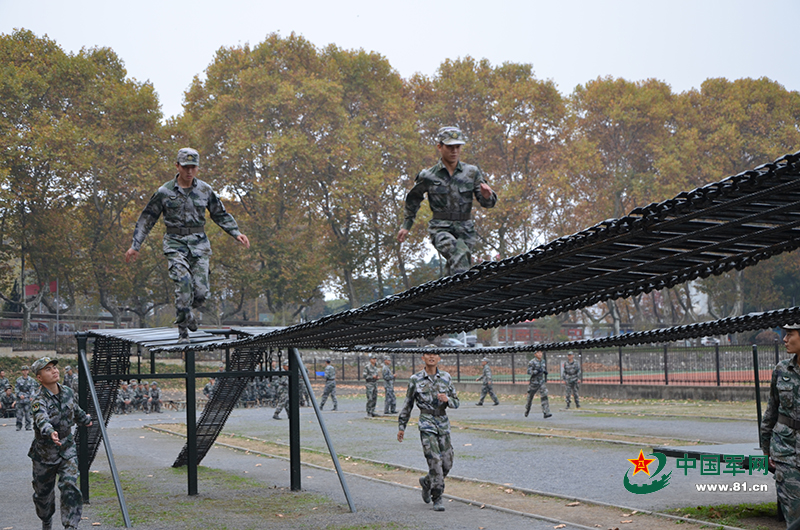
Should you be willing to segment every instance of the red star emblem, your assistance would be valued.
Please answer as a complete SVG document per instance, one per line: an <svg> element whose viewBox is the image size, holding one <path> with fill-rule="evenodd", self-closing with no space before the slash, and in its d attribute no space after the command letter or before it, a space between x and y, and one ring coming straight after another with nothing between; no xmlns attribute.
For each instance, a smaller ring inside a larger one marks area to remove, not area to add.
<svg viewBox="0 0 800 530"><path fill-rule="evenodd" d="M650 475L648 468L651 463L655 461L655 459L646 459L643 454L643 450L640 450L640 453L637 459L628 459L635 467L633 474L634 477L639 471L645 472L649 477Z"/></svg>

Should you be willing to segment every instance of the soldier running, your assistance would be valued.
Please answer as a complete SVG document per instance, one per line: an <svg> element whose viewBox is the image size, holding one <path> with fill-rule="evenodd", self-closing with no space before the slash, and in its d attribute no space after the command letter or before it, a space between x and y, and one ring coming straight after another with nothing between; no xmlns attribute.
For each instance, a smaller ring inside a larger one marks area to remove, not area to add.
<svg viewBox="0 0 800 530"><path fill-rule="evenodd" d="M196 178L199 164L199 154L195 149L183 148L178 151L176 166L178 172L174 179L162 185L152 197L138 219L134 232L132 245L125 255L126 262L136 261L145 238L163 213L166 230L163 241L163 252L169 263L169 275L175 286L176 325L179 331L179 342L188 343L188 330L196 331L198 323L192 310L198 310L210 295L208 276L211 247L205 231L205 209L209 211L211 219L225 231L246 247L250 247L249 239L239 231L236 221L226 210L218 196L208 184Z"/></svg>

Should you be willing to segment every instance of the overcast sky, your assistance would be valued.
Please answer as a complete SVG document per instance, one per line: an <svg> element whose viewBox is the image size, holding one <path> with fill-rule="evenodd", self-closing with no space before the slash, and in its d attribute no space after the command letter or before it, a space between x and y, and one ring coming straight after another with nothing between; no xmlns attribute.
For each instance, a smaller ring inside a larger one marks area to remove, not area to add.
<svg viewBox="0 0 800 530"><path fill-rule="evenodd" d="M532 64L537 78L553 80L565 96L577 85L605 75L635 80L654 78L667 82L676 93L699 87L710 76L731 79L769 77L791 90L800 90L797 40L792 28L800 13L798 0L609 0L515 0L442 2L407 0L391 4L369 0L194 1L146 0L124 3L93 0L0 0L0 33L8 34L20 27L51 38L70 53L85 47L110 46L125 63L130 78L153 82L166 117L181 114L183 95L195 75L202 75L218 48L258 43L274 31L285 37L295 31L319 47L333 43L344 49L363 49L383 54L404 78L419 72L431 76L443 60L469 56L499 64L508 61Z"/></svg>

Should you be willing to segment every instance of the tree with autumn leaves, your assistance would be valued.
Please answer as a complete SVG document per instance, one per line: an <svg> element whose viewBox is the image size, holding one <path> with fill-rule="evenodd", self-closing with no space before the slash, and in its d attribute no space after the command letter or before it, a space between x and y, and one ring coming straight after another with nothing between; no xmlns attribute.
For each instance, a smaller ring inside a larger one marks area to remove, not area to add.
<svg viewBox="0 0 800 530"><path fill-rule="evenodd" d="M500 200L495 209L475 211L480 239L474 254L478 259L506 258L644 205L752 167L797 149L800 96L769 80L708 80L698 89L676 95L663 81L597 78L562 96L552 81L537 79L530 64L496 64L467 58L444 61L434 75L403 79L383 56L361 50L316 47L302 37L270 35L259 44L220 48L205 72L187 90L183 114L163 124L153 86L127 79L122 61L109 49L89 49L69 56L52 41L23 30L0 37L0 56L6 68L0 71L0 143L0 231L0 297L10 300L14 283L44 283L58 277L62 286L61 300L40 292L48 307L64 309L90 298L116 318L133 313L144 326L155 308L171 304L171 288L160 252L158 225L135 266L123 267L119 259L128 246L136 215L157 186L172 177L174 152L187 144L201 151L201 176L217 189L253 241L252 252L242 253L213 225L208 230L213 246L211 320L217 323L244 313L248 301L258 298L279 324L315 317L325 290L341 294L352 308L437 277L425 229L430 213L424 206L405 246L393 238L401 221L403 198L418 171L435 163L434 133L442 124L462 127L468 139L462 159L480 166ZM690 322L698 318L692 301L699 289L707 295L709 315L722 316L794 304L795 287L775 288L791 284L797 267L794 252L738 273L607 303L583 313L585 319L638 329Z"/></svg>

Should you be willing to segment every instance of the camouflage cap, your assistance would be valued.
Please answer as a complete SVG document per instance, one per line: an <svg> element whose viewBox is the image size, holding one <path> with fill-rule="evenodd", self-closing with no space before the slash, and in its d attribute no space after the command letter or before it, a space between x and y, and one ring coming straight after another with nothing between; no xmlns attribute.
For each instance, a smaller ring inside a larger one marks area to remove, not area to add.
<svg viewBox="0 0 800 530"><path fill-rule="evenodd" d="M787 330L800 330L800 323L794 323L792 324L786 324L782 326L782 329Z"/></svg>
<svg viewBox="0 0 800 530"><path fill-rule="evenodd" d="M35 361L32 366L31 371L35 374L33 375L38 375L39 371L45 367L50 364L54 364L54 365L58 364L58 360L45 356ZM28 369L24 365L22 369Z"/></svg>
<svg viewBox="0 0 800 530"><path fill-rule="evenodd" d="M330 363L331 361L331 359L330 358L326 358L325 361L326 363Z"/></svg>
<svg viewBox="0 0 800 530"><path fill-rule="evenodd" d="M21 368L22 371L26 370L30 370L30 367L27 365L23 365Z"/></svg>
<svg viewBox="0 0 800 530"><path fill-rule="evenodd" d="M489 362L489 358L487 357L485 357L481 359L481 362L487 362L487 363Z"/></svg>
<svg viewBox="0 0 800 530"><path fill-rule="evenodd" d="M150 386L156 386L157 388L158 384L156 381L152 381L154 382L150 383Z"/></svg>
<svg viewBox="0 0 800 530"><path fill-rule="evenodd" d="M454 145L462 145L466 143L462 131L456 127L449 126L440 128L437 134L437 144Z"/></svg>
<svg viewBox="0 0 800 530"><path fill-rule="evenodd" d="M194 149L190 148L183 148L178 151L177 159L177 163L183 166L199 166L199 156L198 152Z"/></svg>
<svg viewBox="0 0 800 530"><path fill-rule="evenodd" d="M574 352L572 351L568 351L567 355L570 356L574 356Z"/></svg>

